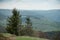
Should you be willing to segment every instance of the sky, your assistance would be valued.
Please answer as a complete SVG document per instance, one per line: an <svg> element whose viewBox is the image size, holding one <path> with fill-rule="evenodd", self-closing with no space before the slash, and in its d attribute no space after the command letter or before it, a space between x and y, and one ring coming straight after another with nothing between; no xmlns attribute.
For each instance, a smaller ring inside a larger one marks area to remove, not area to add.
<svg viewBox="0 0 60 40"><path fill-rule="evenodd" d="M15 8L25 10L47 10L56 9L60 9L60 0L0 0L0 9L11 9Z"/></svg>

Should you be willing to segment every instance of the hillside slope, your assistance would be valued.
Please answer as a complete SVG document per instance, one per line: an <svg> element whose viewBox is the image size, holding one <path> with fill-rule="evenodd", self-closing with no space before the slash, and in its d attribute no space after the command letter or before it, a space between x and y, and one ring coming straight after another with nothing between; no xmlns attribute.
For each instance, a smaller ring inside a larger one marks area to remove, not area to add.
<svg viewBox="0 0 60 40"><path fill-rule="evenodd" d="M59 25L60 27L59 23L60 25L60 20L59 22L60 18L59 20L60 14L60 10L47 10L49 11L43 10L19 10L22 16L22 20L24 24L25 20L25 17L28 16L30 17L33 24L33 26L34 30L45 31L43 32L52 31L59 31L60 29ZM12 15L12 10L6 9L0 9L0 23L2 26L6 26L7 20L8 17Z"/></svg>

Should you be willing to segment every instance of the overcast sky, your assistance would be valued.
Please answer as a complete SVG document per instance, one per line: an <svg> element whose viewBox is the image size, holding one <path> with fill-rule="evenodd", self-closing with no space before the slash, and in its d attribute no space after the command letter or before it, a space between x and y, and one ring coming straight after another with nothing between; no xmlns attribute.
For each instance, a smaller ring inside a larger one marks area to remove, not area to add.
<svg viewBox="0 0 60 40"><path fill-rule="evenodd" d="M25 10L45 10L56 9L60 9L60 0L0 0L0 9L11 9L15 8Z"/></svg>

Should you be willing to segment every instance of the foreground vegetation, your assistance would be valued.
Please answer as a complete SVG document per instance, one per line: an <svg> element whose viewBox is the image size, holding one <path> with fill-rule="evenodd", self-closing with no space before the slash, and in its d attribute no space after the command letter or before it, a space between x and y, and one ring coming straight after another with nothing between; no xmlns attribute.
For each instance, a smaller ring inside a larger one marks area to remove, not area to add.
<svg viewBox="0 0 60 40"><path fill-rule="evenodd" d="M49 40L47 39L46 39L34 37L22 36L18 36L17 35L16 40Z"/></svg>
<svg viewBox="0 0 60 40"><path fill-rule="evenodd" d="M2 37L3 40L7 39L5 40L49 40L47 39L35 37L25 36L17 36L7 33L2 33L1 35L0 33L0 37ZM0 40L1 40L2 39L0 39ZM5 38L5 39L4 39L4 38Z"/></svg>

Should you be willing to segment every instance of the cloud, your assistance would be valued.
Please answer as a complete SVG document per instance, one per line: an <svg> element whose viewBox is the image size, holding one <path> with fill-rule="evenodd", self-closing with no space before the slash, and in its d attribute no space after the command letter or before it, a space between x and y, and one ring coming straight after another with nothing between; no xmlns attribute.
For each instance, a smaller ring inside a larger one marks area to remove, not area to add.
<svg viewBox="0 0 60 40"><path fill-rule="evenodd" d="M21 9L25 9L29 10L28 9L38 10L42 10L55 9L59 9L60 7L60 2L59 4L60 0L7 0L9 1L5 0L0 0L0 8L4 8L11 9L16 7L16 8ZM2 2L2 3L1 4L1 2Z"/></svg>
<svg viewBox="0 0 60 40"><path fill-rule="evenodd" d="M13 2L19 2L21 0L0 0L0 3L5 3L10 2L8 3Z"/></svg>
<svg viewBox="0 0 60 40"><path fill-rule="evenodd" d="M11 1L13 0L0 0L0 2L6 2Z"/></svg>
<svg viewBox="0 0 60 40"><path fill-rule="evenodd" d="M60 0L55 0L59 2L60 2Z"/></svg>

